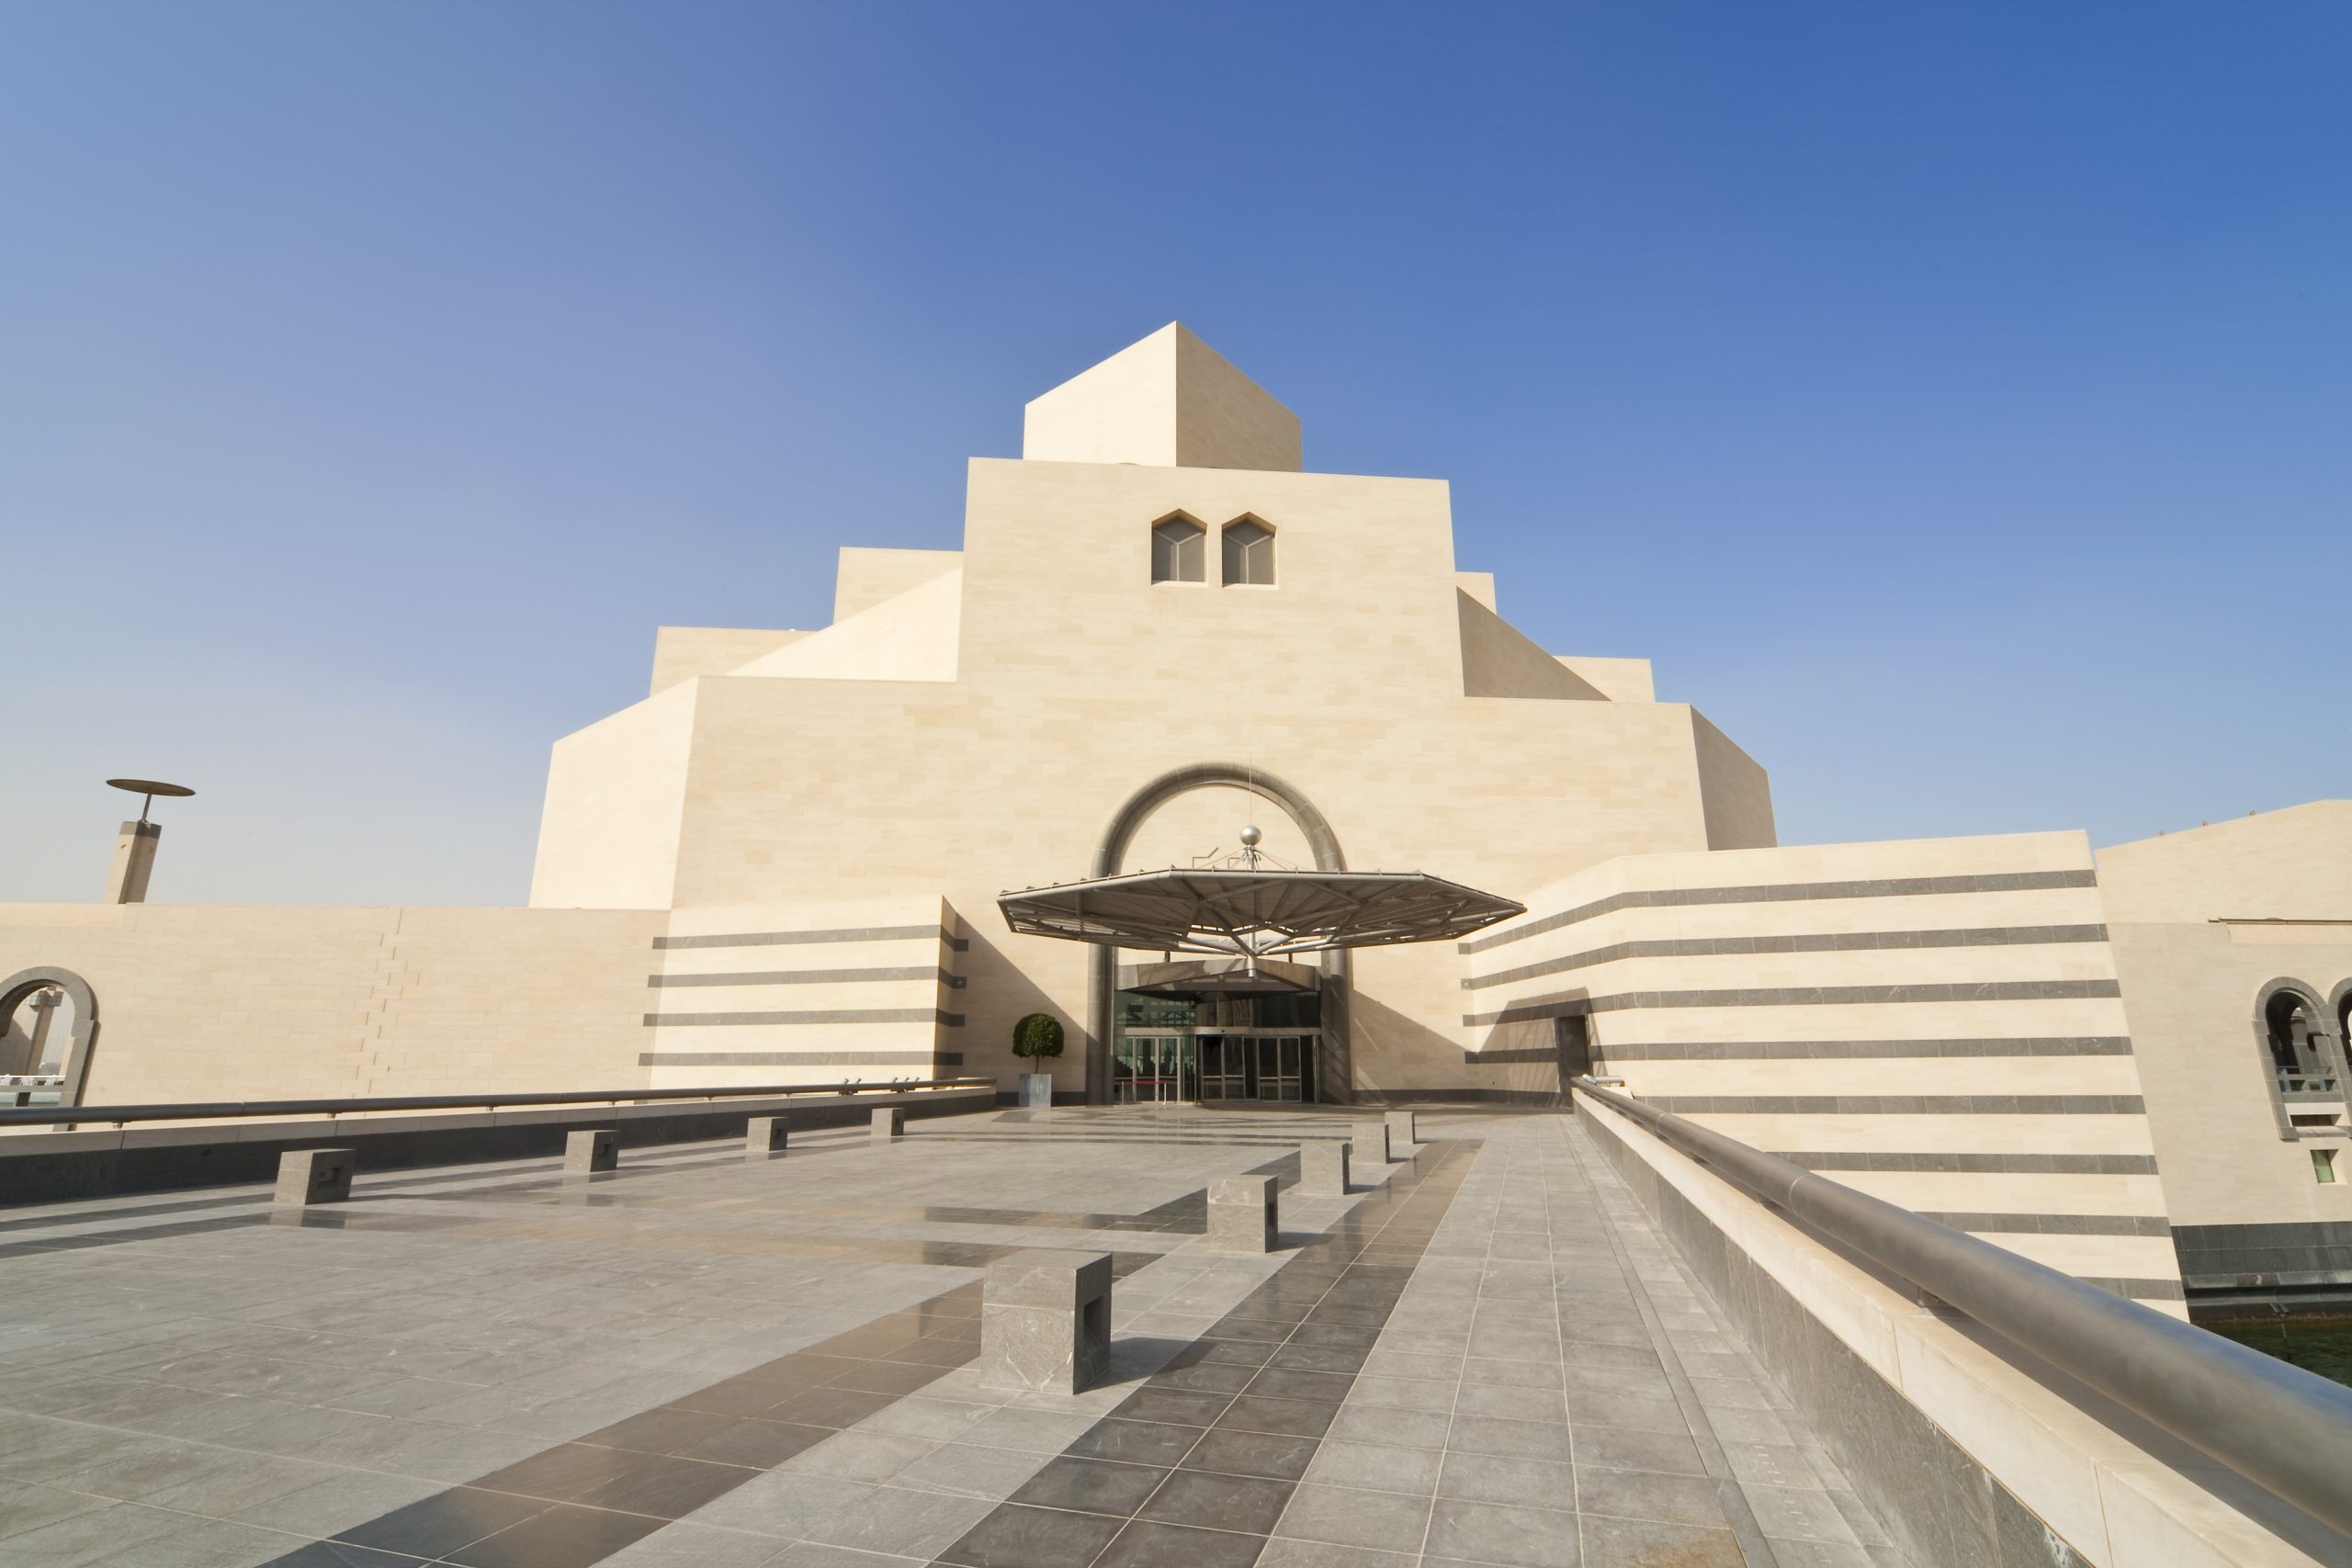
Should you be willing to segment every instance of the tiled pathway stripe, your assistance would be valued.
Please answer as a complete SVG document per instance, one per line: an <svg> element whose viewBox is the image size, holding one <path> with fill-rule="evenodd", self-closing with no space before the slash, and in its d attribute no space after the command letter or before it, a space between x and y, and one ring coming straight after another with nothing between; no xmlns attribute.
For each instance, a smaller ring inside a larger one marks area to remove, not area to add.
<svg viewBox="0 0 2352 1568"><path fill-rule="evenodd" d="M1453 1198L1471 1161L1466 1145L1441 1142L1425 1146L1413 1174L1397 1173L1325 1235L1305 1244L1294 1258L934 1561L960 1568L1241 1568L1256 1562Z"/></svg>
<svg viewBox="0 0 2352 1568"><path fill-rule="evenodd" d="M595 1562L687 1515L972 1359L978 1351L981 1286L974 1282L782 1358L283 1556L264 1568L408 1568L433 1562L471 1568L556 1568ZM1150 1259L1148 1255L1118 1255L1129 1271Z"/></svg>
<svg viewBox="0 0 2352 1568"><path fill-rule="evenodd" d="M455 1568L571 1568L594 1562L699 1508L975 1359L981 1286L975 1282L861 1326L273 1560L263 1568L451 1565ZM907 1207L892 1216L954 1223L1198 1234L1204 1224L1204 1197L1197 1190L1135 1215L1066 1215L1028 1210ZM981 1243L874 1240L818 1243L810 1254L978 1269L1017 1248ZM1154 1259L1155 1253L1116 1253L1114 1269L1123 1277ZM1295 1156L1256 1168L1256 1173L1295 1179ZM534 1202L536 1183L516 1183L496 1196Z"/></svg>

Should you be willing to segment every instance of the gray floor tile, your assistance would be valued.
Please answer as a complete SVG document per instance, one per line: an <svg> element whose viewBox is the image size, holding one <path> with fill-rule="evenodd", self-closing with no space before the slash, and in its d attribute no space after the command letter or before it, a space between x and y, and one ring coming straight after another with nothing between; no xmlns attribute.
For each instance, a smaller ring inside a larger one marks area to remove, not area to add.
<svg viewBox="0 0 2352 1568"><path fill-rule="evenodd" d="M1453 1407L1459 1385L1453 1380L1359 1376L1348 1395L1347 1404L1449 1414Z"/></svg>
<svg viewBox="0 0 2352 1568"><path fill-rule="evenodd" d="M824 1517L806 1532L806 1539L825 1544L925 1559L963 1536L996 1506L989 1501L935 1493L920 1493L885 1486L848 1508Z"/></svg>
<svg viewBox="0 0 2352 1568"><path fill-rule="evenodd" d="M1645 1471L1589 1470L1577 1467L1577 1507L1582 1514L1645 1519L1707 1528L1730 1528L1714 1480L1702 1476L1676 1475Z"/></svg>
<svg viewBox="0 0 2352 1568"><path fill-rule="evenodd" d="M1262 1535L1271 1531L1293 1493L1292 1483L1266 1478L1237 1476L1213 1472L1180 1470L1172 1472L1137 1510L1137 1517L1170 1524L1233 1530Z"/></svg>
<svg viewBox="0 0 2352 1568"><path fill-rule="evenodd" d="M1532 1387L1464 1382L1454 1406L1455 1416L1491 1416L1517 1420L1564 1424L1568 1417L1563 1391L1555 1382Z"/></svg>
<svg viewBox="0 0 2352 1568"><path fill-rule="evenodd" d="M1569 1430L1566 1424L1506 1419L1502 1417L1458 1414L1453 1418L1446 1440L1447 1450L1565 1461L1572 1458Z"/></svg>
<svg viewBox="0 0 2352 1568"><path fill-rule="evenodd" d="M1257 1561L1256 1568L1413 1568L1420 1561L1417 1553L1397 1553L1277 1536L1267 1542Z"/></svg>
<svg viewBox="0 0 2352 1568"><path fill-rule="evenodd" d="M1303 1478L1310 1483L1425 1496L1433 1495L1442 1457L1438 1451L1325 1439Z"/></svg>
<svg viewBox="0 0 2352 1568"><path fill-rule="evenodd" d="M297 1538L232 1521L189 1517L166 1533L117 1553L94 1560L88 1568L244 1568L297 1549L304 1543Z"/></svg>
<svg viewBox="0 0 2352 1568"><path fill-rule="evenodd" d="M1000 1501L1009 1496L1035 1473L1047 1456L1016 1450L990 1449L953 1442L941 1447L904 1467L889 1479L891 1486Z"/></svg>
<svg viewBox="0 0 2352 1568"><path fill-rule="evenodd" d="M1653 1471L1690 1475L1705 1474L1705 1469L1694 1441L1688 1434L1647 1431L1580 1423L1574 1428L1574 1461L1580 1467Z"/></svg>
<svg viewBox="0 0 2352 1568"><path fill-rule="evenodd" d="M1581 1522L1584 1568L1653 1568L1659 1563L1673 1563L1678 1568L1747 1568L1735 1538L1727 1529L1706 1529L1652 1521L1588 1517Z"/></svg>
<svg viewBox="0 0 2352 1568"><path fill-rule="evenodd" d="M761 1568L773 1562L790 1562L782 1553L790 1551L774 1538L718 1529L684 1521L667 1525L605 1559L598 1568ZM882 1561L869 1557L863 1568L887 1568Z"/></svg>
<svg viewBox="0 0 2352 1568"><path fill-rule="evenodd" d="M1573 1466L1564 1462L1456 1451L1446 1453L1438 1485L1438 1495L1450 1499L1503 1504L1566 1512L1576 1508L1576 1479Z"/></svg>
<svg viewBox="0 0 2352 1568"><path fill-rule="evenodd" d="M1430 1517L1431 1502L1427 1498L1384 1492L1368 1492L1309 1483L1298 1485L1273 1532L1276 1536L1410 1554L1418 1550Z"/></svg>
<svg viewBox="0 0 2352 1568"><path fill-rule="evenodd" d="M1351 1405L1342 1408L1323 1435L1327 1439L1385 1446L1441 1450L1445 1446L1451 1417L1438 1413Z"/></svg>
<svg viewBox="0 0 2352 1568"><path fill-rule="evenodd" d="M182 1529L191 1524L190 1517L133 1504L117 1503L98 1509L81 1513L0 1540L0 1564L7 1568L79 1568Z"/></svg>
<svg viewBox="0 0 2352 1568"><path fill-rule="evenodd" d="M240 1521L313 1538L330 1536L418 1501L444 1489L437 1483L420 1479L352 1471L338 1471L328 1479L304 1488L233 1510L231 1517Z"/></svg>
<svg viewBox="0 0 2352 1568"><path fill-rule="evenodd" d="M1257 1561L1263 1542L1261 1537L1138 1519L1128 1524L1096 1561L1097 1568L1250 1568Z"/></svg>
<svg viewBox="0 0 2352 1568"><path fill-rule="evenodd" d="M107 1500L79 1493L38 1485L0 1487L0 1540L78 1515L96 1511L108 1506Z"/></svg>
<svg viewBox="0 0 2352 1568"><path fill-rule="evenodd" d="M1510 1506L1440 1498L1433 1507L1425 1550L1427 1557L1514 1568L1576 1568L1579 1561L1578 1522L1575 1516Z"/></svg>

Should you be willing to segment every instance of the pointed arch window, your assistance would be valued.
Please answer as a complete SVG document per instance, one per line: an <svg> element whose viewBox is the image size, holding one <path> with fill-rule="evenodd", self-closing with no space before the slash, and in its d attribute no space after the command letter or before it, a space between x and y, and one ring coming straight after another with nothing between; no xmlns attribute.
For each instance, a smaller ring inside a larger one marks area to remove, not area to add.
<svg viewBox="0 0 2352 1568"><path fill-rule="evenodd" d="M1222 532L1224 585L1273 586L1275 582L1274 532L1255 518L1245 517L1227 525Z"/></svg>
<svg viewBox="0 0 2352 1568"><path fill-rule="evenodd" d="M1151 581L1156 582L1202 582L1204 579L1204 525L1190 518L1177 515L1163 520L1153 526L1151 547Z"/></svg>

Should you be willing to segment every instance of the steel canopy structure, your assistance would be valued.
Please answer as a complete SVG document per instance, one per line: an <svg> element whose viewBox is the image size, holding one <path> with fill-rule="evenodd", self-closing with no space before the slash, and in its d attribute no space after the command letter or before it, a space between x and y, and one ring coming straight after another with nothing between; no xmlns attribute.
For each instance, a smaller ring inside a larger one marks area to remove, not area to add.
<svg viewBox="0 0 2352 1568"><path fill-rule="evenodd" d="M1125 948L1235 955L1254 961L1347 948L1454 939L1524 912L1521 904L1425 874L1249 868L1167 869L1005 893L997 900L1012 931Z"/></svg>

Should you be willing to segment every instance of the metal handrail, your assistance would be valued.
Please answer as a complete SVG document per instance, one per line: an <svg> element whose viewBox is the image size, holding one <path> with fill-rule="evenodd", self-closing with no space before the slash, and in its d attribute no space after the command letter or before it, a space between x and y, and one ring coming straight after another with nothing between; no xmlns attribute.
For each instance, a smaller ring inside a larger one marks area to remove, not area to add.
<svg viewBox="0 0 2352 1568"><path fill-rule="evenodd" d="M2346 1456L2352 1453L2352 1389L2245 1348L1607 1089L1587 1077L1576 1080L1577 1089L1634 1120L1724 1179L1862 1254L2237 1473L2340 1531L2352 1535L2352 1485L2346 1485Z"/></svg>
<svg viewBox="0 0 2352 1568"><path fill-rule="evenodd" d="M974 1087L996 1081L982 1076L863 1084L847 1080L833 1083L666 1089L635 1089L615 1090L270 1100L104 1106L95 1105L0 1109L0 1126L49 1124L213 1120L401 1111L497 1109L506 1107L775 1098L802 1094L854 1094Z"/></svg>

